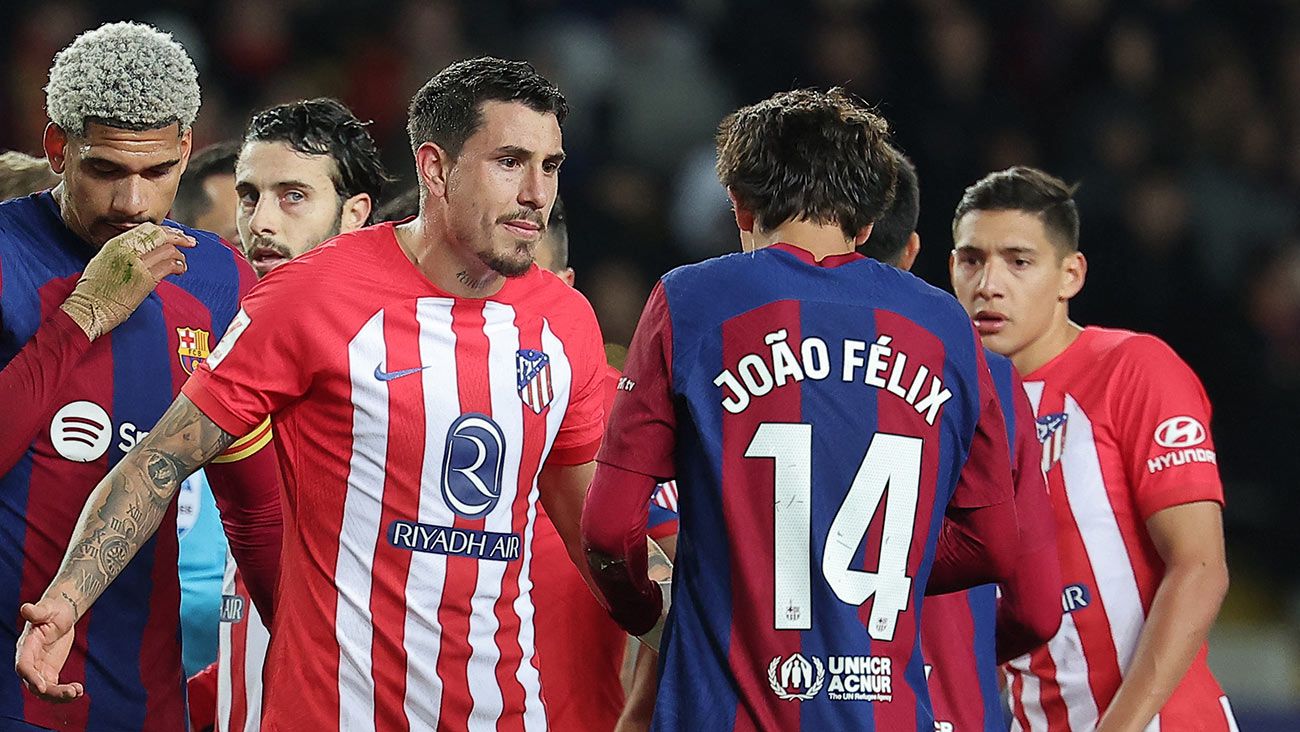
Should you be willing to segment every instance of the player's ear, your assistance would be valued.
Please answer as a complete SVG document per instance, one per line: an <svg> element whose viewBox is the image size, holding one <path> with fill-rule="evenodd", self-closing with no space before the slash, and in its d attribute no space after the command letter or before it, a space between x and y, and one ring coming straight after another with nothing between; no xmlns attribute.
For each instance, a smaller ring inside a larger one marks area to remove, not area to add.
<svg viewBox="0 0 1300 732"><path fill-rule="evenodd" d="M53 172L60 174L64 172L66 161L66 148L68 140L68 136L62 128L52 122L44 129L43 146L46 158Z"/></svg>
<svg viewBox="0 0 1300 732"><path fill-rule="evenodd" d="M921 242L919 233L913 231L907 241L898 261L898 268L906 271L910 271L918 255L921 248Z"/></svg>
<svg viewBox="0 0 1300 732"><path fill-rule="evenodd" d="M183 131L180 136L180 146L181 152L180 159L180 163L177 167L177 177L184 173L187 168L192 150L193 135L192 128Z"/></svg>
<svg viewBox="0 0 1300 732"><path fill-rule="evenodd" d="M575 287L576 273L572 267L566 267L557 274L560 278L563 281L570 287Z"/></svg>
<svg viewBox="0 0 1300 732"><path fill-rule="evenodd" d="M755 218L754 213L741 202L732 189L727 189L728 196L731 202L737 225L741 232L747 232L752 234L755 224Z"/></svg>
<svg viewBox="0 0 1300 732"><path fill-rule="evenodd" d="M1066 255L1062 262L1062 277L1058 300L1063 302L1071 299L1079 293L1085 283L1087 268L1087 261L1082 252L1075 251Z"/></svg>
<svg viewBox="0 0 1300 732"><path fill-rule="evenodd" d="M856 235L853 239L853 247L856 248L861 247L869 238L874 226L874 222L859 229Z"/></svg>
<svg viewBox="0 0 1300 732"><path fill-rule="evenodd" d="M373 208L373 202L369 194L364 192L357 194L346 200L343 204L340 216L340 233L346 233L360 228L366 225Z"/></svg>
<svg viewBox="0 0 1300 732"><path fill-rule="evenodd" d="M425 142L419 146L415 154L418 177L432 196L439 197L445 195L447 186L447 177L455 159L443 148L433 142Z"/></svg>

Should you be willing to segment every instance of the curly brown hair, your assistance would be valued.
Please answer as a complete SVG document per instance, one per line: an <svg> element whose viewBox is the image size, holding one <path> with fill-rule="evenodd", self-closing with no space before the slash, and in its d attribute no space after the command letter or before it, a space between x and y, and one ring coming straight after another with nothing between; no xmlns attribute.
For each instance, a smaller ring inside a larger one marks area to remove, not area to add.
<svg viewBox="0 0 1300 732"><path fill-rule="evenodd" d="M721 181L743 206L755 214L757 228L768 231L794 218L821 224L837 224L850 239L887 212L894 196L898 162L888 143L888 123L871 108L838 86L825 92L809 89L785 91L726 116L717 134L717 171Z"/></svg>

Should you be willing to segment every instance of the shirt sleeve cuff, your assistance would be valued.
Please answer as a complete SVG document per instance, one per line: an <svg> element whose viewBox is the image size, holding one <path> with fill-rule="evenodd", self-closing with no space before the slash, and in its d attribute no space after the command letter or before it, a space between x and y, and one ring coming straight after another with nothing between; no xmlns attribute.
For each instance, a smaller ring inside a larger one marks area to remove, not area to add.
<svg viewBox="0 0 1300 732"><path fill-rule="evenodd" d="M207 417L226 433L239 437L243 437L259 424L259 420L248 421L239 416L210 391L206 389L199 377L195 376L190 378L182 387L181 392Z"/></svg>
<svg viewBox="0 0 1300 732"><path fill-rule="evenodd" d="M563 447L553 447L547 459L547 464L567 466L580 465L593 461L602 441L598 438L586 444Z"/></svg>
<svg viewBox="0 0 1300 732"><path fill-rule="evenodd" d="M1144 521L1160 511L1165 509L1196 502L1211 501L1222 507L1225 503L1221 485L1213 484L1192 485L1191 486L1180 484L1159 492L1149 493L1138 498L1137 505Z"/></svg>

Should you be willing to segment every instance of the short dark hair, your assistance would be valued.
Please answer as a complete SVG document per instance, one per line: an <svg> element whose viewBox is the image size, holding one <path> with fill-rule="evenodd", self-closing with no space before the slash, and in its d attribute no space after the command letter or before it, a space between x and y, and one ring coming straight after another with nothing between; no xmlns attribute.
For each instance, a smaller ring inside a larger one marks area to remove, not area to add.
<svg viewBox="0 0 1300 732"><path fill-rule="evenodd" d="M1073 198L1078 185L1071 185L1041 170L1024 166L1018 166L989 174L965 190L955 212L952 225L954 232L963 215L976 210L1016 210L1036 215L1041 219L1050 238L1064 252L1078 251L1079 245L1080 221L1077 206Z"/></svg>
<svg viewBox="0 0 1300 732"><path fill-rule="evenodd" d="M568 267L569 249L567 215L561 198L557 195L549 217L543 239L544 245L551 247L554 253L553 262L554 266L561 269Z"/></svg>
<svg viewBox="0 0 1300 732"><path fill-rule="evenodd" d="M367 128L368 123L362 122L342 103L333 98L316 98L277 105L258 112L251 118L243 142L281 142L304 154L329 156L336 162L332 177L337 194L344 199L363 193L369 194L373 202L378 201L384 184L392 180L385 170L378 148Z"/></svg>
<svg viewBox="0 0 1300 732"><path fill-rule="evenodd" d="M915 166L902 152L894 150L898 163L894 200L885 214L875 223L869 238L860 249L862 254L887 264L897 264L911 235L915 232L919 218L919 182Z"/></svg>
<svg viewBox="0 0 1300 732"><path fill-rule="evenodd" d="M234 175L241 142L234 140L228 140L209 145L192 156L187 167L180 180L172 209L172 218L186 224L192 224L206 213L213 203L204 188L205 181L215 175Z"/></svg>
<svg viewBox="0 0 1300 732"><path fill-rule="evenodd" d="M735 111L724 119L717 134L717 170L720 180L756 218L756 226L768 231L794 218L821 224L837 223L848 237L854 237L864 227L881 218L894 196L897 162L888 145L888 123L865 104L837 86L826 92L808 89L781 92L764 101Z"/></svg>
<svg viewBox="0 0 1300 732"><path fill-rule="evenodd" d="M467 140L482 124L482 104L489 101L519 102L540 113L553 113L562 126L568 111L567 101L560 90L525 61L509 61L492 57L481 57L453 63L432 77L414 96L409 107L408 132L413 152L426 142L433 142L455 158Z"/></svg>

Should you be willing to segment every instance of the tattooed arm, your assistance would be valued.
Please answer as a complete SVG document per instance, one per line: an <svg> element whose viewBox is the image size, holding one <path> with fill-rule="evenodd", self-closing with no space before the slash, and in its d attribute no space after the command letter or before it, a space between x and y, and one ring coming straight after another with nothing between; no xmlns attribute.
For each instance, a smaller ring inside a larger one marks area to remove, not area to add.
<svg viewBox="0 0 1300 732"><path fill-rule="evenodd" d="M72 646L74 625L157 529L182 481L230 445L234 438L201 413L183 394L174 402L155 427L95 488L82 512L59 571L38 603L22 605L21 614L27 624L17 644L16 670L31 692L50 701L69 701L85 693L81 683L59 683L59 673Z"/></svg>

